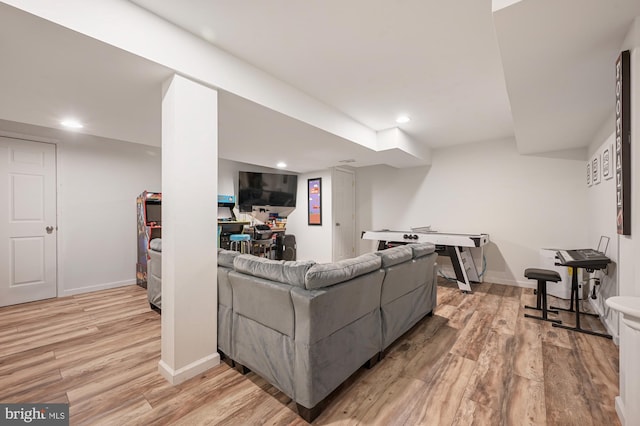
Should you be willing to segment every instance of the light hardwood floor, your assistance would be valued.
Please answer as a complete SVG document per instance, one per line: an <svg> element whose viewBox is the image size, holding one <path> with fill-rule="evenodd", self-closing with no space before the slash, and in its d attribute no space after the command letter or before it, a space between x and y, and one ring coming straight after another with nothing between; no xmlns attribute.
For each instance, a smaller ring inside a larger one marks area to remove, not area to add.
<svg viewBox="0 0 640 426"><path fill-rule="evenodd" d="M313 424L422 425L619 425L613 400L618 393L618 349L610 340L550 327L550 323L523 318L523 305L536 303L532 290L486 283L475 285L473 294L462 294L453 285L442 282L438 289L438 306L433 317L424 319L392 346L386 357L371 370L361 369L332 395L329 405ZM144 288L128 287L4 308L0 308L0 402L70 403L71 424L146 425L186 425L307 424L297 416L292 401L253 373L243 376L224 363L200 376L173 388L157 372L160 350L160 316L149 309ZM602 331L599 321L587 319L587 324ZM563 319L572 325L572 316L563 314Z"/></svg>

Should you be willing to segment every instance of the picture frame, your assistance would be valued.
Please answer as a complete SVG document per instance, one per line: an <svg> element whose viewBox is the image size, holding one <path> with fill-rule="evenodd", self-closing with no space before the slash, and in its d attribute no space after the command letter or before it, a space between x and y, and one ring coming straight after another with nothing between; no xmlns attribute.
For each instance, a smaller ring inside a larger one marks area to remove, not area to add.
<svg viewBox="0 0 640 426"><path fill-rule="evenodd" d="M591 161L588 161L587 164L586 176L587 180L587 186L590 187L592 186L592 173L591 169L592 165Z"/></svg>
<svg viewBox="0 0 640 426"><path fill-rule="evenodd" d="M592 159L591 161L592 165L592 180L594 185L599 184L601 181L600 153L596 153Z"/></svg>
<svg viewBox="0 0 640 426"><path fill-rule="evenodd" d="M614 162L613 149L613 145L611 144L606 146L603 150L601 155L602 159L602 163L601 167L603 179L608 180L613 178L613 172L614 168L613 164Z"/></svg>
<svg viewBox="0 0 640 426"><path fill-rule="evenodd" d="M316 178L308 179L307 185L308 193L308 225L313 226L322 226L322 178Z"/></svg>
<svg viewBox="0 0 640 426"><path fill-rule="evenodd" d="M616 216L617 234L622 235L631 235L631 165L631 108L631 55L629 49L621 52L615 64L615 101L615 155L616 161L614 170L616 175Z"/></svg>

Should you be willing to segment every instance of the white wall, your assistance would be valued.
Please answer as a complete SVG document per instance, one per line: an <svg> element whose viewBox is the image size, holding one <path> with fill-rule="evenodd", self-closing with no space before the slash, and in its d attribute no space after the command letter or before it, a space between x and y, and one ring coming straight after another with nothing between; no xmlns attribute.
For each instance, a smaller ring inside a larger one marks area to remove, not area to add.
<svg viewBox="0 0 640 426"><path fill-rule="evenodd" d="M640 239L638 235L640 231L640 198L639 194L640 182L640 149L636 149L640 143L640 135L638 131L640 127L640 91L637 87L640 83L640 17L638 17L631 28L621 49L627 49L631 51L631 174L631 186L632 190L631 203L631 236L619 236L619 255L620 267L618 273L619 290L621 296L640 296L640 268L636 267L640 260Z"/></svg>
<svg viewBox="0 0 640 426"><path fill-rule="evenodd" d="M135 283L137 237L136 220L136 197L144 190L161 191L161 157L159 148L110 140L83 135L70 135L66 140L58 144L58 279L59 297Z"/></svg>
<svg viewBox="0 0 640 426"><path fill-rule="evenodd" d="M289 217L287 223L287 234L294 234L296 238L297 250L297 260L313 260L319 263L332 262L333 239L332 230L333 219L332 214L332 174L330 169L313 172L299 175L298 180L297 209ZM322 203L322 226L308 225L307 208L307 179L322 177L321 199Z"/></svg>
<svg viewBox="0 0 640 426"><path fill-rule="evenodd" d="M596 287L596 299L588 298L592 305L601 315L601 319L605 321L608 329L611 334L617 337L618 333L618 323L617 314L606 307L605 300L609 297L619 295L617 275L618 261L618 239L616 221L616 207L615 170L612 165L613 178L608 180L601 178L600 184L595 184L587 189L587 205L588 223L587 230L588 240L595 249L601 235L609 237L609 244L606 255L613 261L606 270L596 271L589 278L599 278L601 285ZM613 120L608 120L603 126L606 136L598 135L589 148L589 161L596 153L601 155L604 148L613 146L615 157L615 144L614 124ZM584 165L586 174L586 161ZM594 285L592 280L590 285Z"/></svg>
<svg viewBox="0 0 640 426"><path fill-rule="evenodd" d="M631 179L631 236L618 236L618 265L617 276L619 296L640 296L640 268L636 266L640 260L640 197L640 151L637 147L640 143L640 135L638 131L640 127L640 91L638 87L640 83L640 17L636 17L620 50L630 50L631 54ZM638 369L632 367L637 364L637 333L622 321L619 328L620 344L620 396L616 398L616 409L622 424L630 424L634 419L626 419L625 416L635 411L631 404L636 404L640 399L637 384L640 379L637 374Z"/></svg>
<svg viewBox="0 0 640 426"><path fill-rule="evenodd" d="M356 199L357 233L364 230L385 228L403 230L413 227L431 225L433 229L444 232L477 233L490 233L491 243L486 247L487 269L485 281L513 285L534 286L522 276L525 268L539 266L539 248L556 248L583 247L589 242L585 231L587 226L584 152L577 159L519 155L513 139L472 144L433 150L433 166L408 169L395 169L385 166L376 166L356 169ZM360 240L359 253L375 250L374 242ZM449 260L440 256L437 262L446 265Z"/></svg>

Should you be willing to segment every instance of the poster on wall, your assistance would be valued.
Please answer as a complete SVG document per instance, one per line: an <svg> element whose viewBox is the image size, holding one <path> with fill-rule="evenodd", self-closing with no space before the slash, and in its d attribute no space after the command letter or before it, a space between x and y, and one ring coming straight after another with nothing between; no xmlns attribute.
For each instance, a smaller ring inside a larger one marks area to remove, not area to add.
<svg viewBox="0 0 640 426"><path fill-rule="evenodd" d="M601 169L602 171L602 178L609 181L613 176L613 157L612 155L613 149L612 145L607 145L603 150L601 155L602 161Z"/></svg>
<svg viewBox="0 0 640 426"><path fill-rule="evenodd" d="M616 217L617 233L621 235L631 235L631 229L631 145L631 138L630 83L630 53L627 49L621 53L616 61L615 72L616 81L615 90L616 99L615 108L615 152L616 202L617 213Z"/></svg>
<svg viewBox="0 0 640 426"><path fill-rule="evenodd" d="M308 179L308 225L322 225L322 216L321 193L321 178L314 178L312 179Z"/></svg>
<svg viewBox="0 0 640 426"><path fill-rule="evenodd" d="M598 152L593 158L591 161L592 165L592 178L593 184L599 184L601 179L600 174L600 155Z"/></svg>

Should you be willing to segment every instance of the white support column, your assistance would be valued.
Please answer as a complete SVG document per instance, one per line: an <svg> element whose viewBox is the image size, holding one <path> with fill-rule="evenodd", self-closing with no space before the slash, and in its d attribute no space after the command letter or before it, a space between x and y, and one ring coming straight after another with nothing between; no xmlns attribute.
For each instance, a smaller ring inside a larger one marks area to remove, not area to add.
<svg viewBox="0 0 640 426"><path fill-rule="evenodd" d="M217 208L217 122L218 118L217 91L206 87L175 74L165 85L162 106L162 191L163 195L162 214L162 319L160 372L171 384L178 384L205 371L219 363L220 359L217 350L217 252L216 248Z"/></svg>

